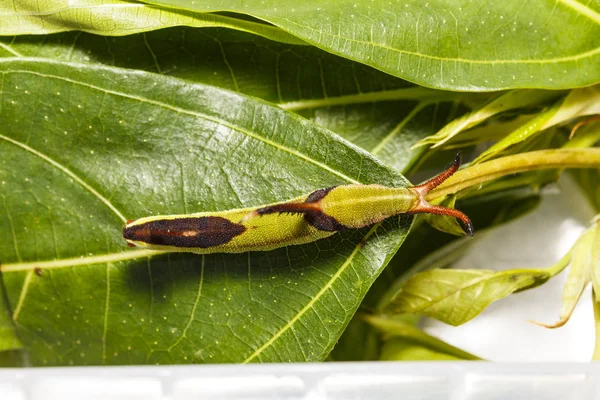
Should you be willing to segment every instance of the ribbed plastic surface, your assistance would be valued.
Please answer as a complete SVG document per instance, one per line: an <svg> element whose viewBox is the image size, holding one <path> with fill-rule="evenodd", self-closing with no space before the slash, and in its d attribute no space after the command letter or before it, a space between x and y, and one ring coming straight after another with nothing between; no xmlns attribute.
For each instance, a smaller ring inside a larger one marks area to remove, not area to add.
<svg viewBox="0 0 600 400"><path fill-rule="evenodd" d="M388 400L396 399L413 400L600 400L600 364L582 364L497 364L482 362L427 362L417 363L395 362L364 363L278 364L255 365L112 367L94 367L15 369L0 370L0 399L5 400L153 400L254 399L355 400L363 399Z"/></svg>

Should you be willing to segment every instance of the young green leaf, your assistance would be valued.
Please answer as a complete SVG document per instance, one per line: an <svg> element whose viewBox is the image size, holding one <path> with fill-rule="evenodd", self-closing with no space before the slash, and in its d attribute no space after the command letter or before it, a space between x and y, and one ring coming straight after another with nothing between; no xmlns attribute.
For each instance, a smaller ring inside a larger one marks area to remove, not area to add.
<svg viewBox="0 0 600 400"><path fill-rule="evenodd" d="M21 35L38 35L77 30L104 36L121 36L178 26L186 26L198 28L213 27L223 27L248 32L283 43L306 44L304 41L272 25L226 15L160 8L141 3L117 0L87 0L80 3L53 1L38 3L32 0L0 2L0 12L4 16L0 21L0 36ZM153 49L148 48L151 54Z"/></svg>
<svg viewBox="0 0 600 400"><path fill-rule="evenodd" d="M463 358L450 352L440 351L423 344L418 341L401 337L391 337L382 344L380 359L382 361L449 361L472 360L479 360L479 358Z"/></svg>
<svg viewBox="0 0 600 400"><path fill-rule="evenodd" d="M528 289L540 285L565 268L570 259L570 253L551 268L541 269L520 269L501 271L477 270L436 269L419 273L409 278L395 294L388 296L388 302L381 305L379 313L388 314L417 313L431 317L455 326L460 325L470 320L480 313L490 304L505 297L514 292Z"/></svg>
<svg viewBox="0 0 600 400"><path fill-rule="evenodd" d="M420 141L413 146L413 148L430 144L433 149L444 144L466 130L480 124L498 114L508 111L545 103L560 96L562 92L553 92L538 90L516 90L505 93L501 93L482 106L463 116L454 120L435 134Z"/></svg>
<svg viewBox="0 0 600 400"><path fill-rule="evenodd" d="M465 234L464 228L459 224L456 218L440 215L427 214L422 217L435 228L443 232L458 236L464 236ZM445 198L442 202L435 202L431 204L441 205L445 207L454 208L456 200L456 195Z"/></svg>
<svg viewBox="0 0 600 400"><path fill-rule="evenodd" d="M474 355L449 344L423 331L399 318L388 318L372 315L366 315L362 318L376 328L384 335L385 339L381 356L381 360L408 360L447 359L480 360L480 358Z"/></svg>
<svg viewBox="0 0 600 400"><path fill-rule="evenodd" d="M478 163L494 157L511 146L525 141L542 131L557 125L565 123L575 118L593 114L600 114L600 85L596 85L591 87L573 90L563 99L557 102L546 110L540 113L534 118L495 144L477 157L472 163Z"/></svg>
<svg viewBox="0 0 600 400"><path fill-rule="evenodd" d="M569 273L564 289L562 299L563 305L558 322L551 324L544 324L539 322L531 321L537 324L549 328L555 328L563 326L570 318L585 288L592 279L592 266L590 262L592 257L595 232L591 229L587 229L579 238L572 248L572 256Z"/></svg>
<svg viewBox="0 0 600 400"><path fill-rule="evenodd" d="M508 148L517 144L522 143L533 137L542 131L545 127L550 119L557 113L561 106L561 100L552 106L536 115L536 116L506 136L479 155L471 164L476 164L497 156ZM518 148L515 152L519 153Z"/></svg>
<svg viewBox="0 0 600 400"><path fill-rule="evenodd" d="M592 294L593 298L594 321L595 325L595 344L594 351L592 356L592 360L596 361L600 360L600 301L598 301L598 296L594 293Z"/></svg>
<svg viewBox="0 0 600 400"><path fill-rule="evenodd" d="M532 119L536 115L535 114L524 113L514 117L505 119L501 118L491 118L488 123L483 123L460 133L452 138L452 139L442 146L444 150L449 151L457 148L461 148L478 145L478 144L500 140Z"/></svg>
<svg viewBox="0 0 600 400"><path fill-rule="evenodd" d="M402 242L412 219L404 217L307 245L266 252L222 255L161 254L127 248L120 234L126 219L155 214L222 210L281 201L320 188L351 182L408 185L404 178L367 153L306 120L257 99L209 86L140 71L33 59L3 59L0 64L3 77L0 144L0 180L3 184L4 212L0 214L0 253L3 257L2 278L21 340L30 354L32 365L194 363L217 362L318 361L326 358L370 286Z"/></svg>
<svg viewBox="0 0 600 400"><path fill-rule="evenodd" d="M554 126L579 117L600 114L600 85L596 85L588 87L573 89L570 92L561 104L561 106L557 113L553 116L543 128L544 129Z"/></svg>
<svg viewBox="0 0 600 400"><path fill-rule="evenodd" d="M592 232L589 249L589 262L590 266L593 289L594 293L600 294L600 214L594 220L590 229Z"/></svg>

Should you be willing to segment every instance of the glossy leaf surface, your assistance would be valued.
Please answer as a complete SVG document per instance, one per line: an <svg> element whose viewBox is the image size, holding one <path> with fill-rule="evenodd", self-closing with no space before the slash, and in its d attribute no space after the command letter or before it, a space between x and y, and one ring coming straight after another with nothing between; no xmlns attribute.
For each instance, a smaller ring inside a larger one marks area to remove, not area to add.
<svg viewBox="0 0 600 400"><path fill-rule="evenodd" d="M436 132L448 122L467 110L457 102L468 95L421 88L356 62L342 58L313 47L274 42L248 33L216 28L195 29L179 27L140 34L106 39L102 37L78 32L65 33L47 36L33 36L1 38L0 56L12 57L16 54L26 57L38 57L51 60L108 65L150 71L225 88L264 99L303 116L357 144L399 171L404 171L415 163L423 151L411 151L410 147L419 140Z"/></svg>
<svg viewBox="0 0 600 400"><path fill-rule="evenodd" d="M363 151L314 124L264 102L221 89L139 71L29 59L5 59L1 61L3 104L0 117L7 122L0 133L0 176L5 212L0 214L0 252L3 256L2 276L19 334L30 353L32 365L181 363L206 362L315 361L326 357L379 272L404 240L411 218L394 219L367 229L347 232L309 245L246 254L201 256L180 254L160 255L127 248L120 233L125 220L155 214L218 210L259 205L291 198L318 188L350 182L407 185L404 178Z"/></svg>
<svg viewBox="0 0 600 400"><path fill-rule="evenodd" d="M292 4L279 0L246 3L233 0L222 1L217 4L207 0L156 0L148 2L159 6L161 12L176 13L185 10L202 13L224 11L248 15L273 24L289 34L327 51L371 66L393 75L425 86L454 90L491 90L529 87L554 89L589 85L598 82L600 75L597 67L600 56L600 3L596 0L588 2L564 1L553 3L537 0L526 3L515 0L493 1L478 0L467 3L460 1L368 1L346 0L316 5L312 3ZM13 0L6 3L4 13L7 34L41 33L47 28L70 30L76 27L106 34L127 34L116 31L111 12L98 12L98 0L23 2ZM144 7L138 3L119 2L118 14L131 8Z"/></svg>
<svg viewBox="0 0 600 400"><path fill-rule="evenodd" d="M82 0L70 1L58 0L41 3L31 0L11 0L0 3L0 11L4 17L0 20L0 32L1 36L14 35L38 35L77 30L105 36L121 36L179 26L186 26L198 28L217 27L225 27L236 30L244 31L287 43L304 44L303 41L271 25L232 16L215 14L163 9L142 3L116 0ZM148 45L148 50L152 50Z"/></svg>

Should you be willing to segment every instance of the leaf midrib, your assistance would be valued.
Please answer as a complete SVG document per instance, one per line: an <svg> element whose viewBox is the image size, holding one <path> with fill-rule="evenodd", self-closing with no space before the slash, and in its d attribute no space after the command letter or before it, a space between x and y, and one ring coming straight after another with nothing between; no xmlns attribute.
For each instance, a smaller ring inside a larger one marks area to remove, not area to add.
<svg viewBox="0 0 600 400"><path fill-rule="evenodd" d="M597 24L600 24L600 14L594 10L579 2L574 0L557 0L557 2L561 3L570 8L576 11L581 15L583 15Z"/></svg>
<svg viewBox="0 0 600 400"><path fill-rule="evenodd" d="M463 285L459 285L454 289L440 296L433 297L429 304L421 307L411 308L411 312L424 311L431 308L440 303L445 299L460 292L471 288L481 283L486 284L485 280L493 280L504 275L509 275L515 272L509 270L500 272L492 271L491 275L489 274L482 275L467 282ZM531 270L526 273L529 277L542 273L547 273L549 272L543 269ZM431 279L432 282L438 282L438 280ZM519 275L525 275L523 272Z"/></svg>
<svg viewBox="0 0 600 400"><path fill-rule="evenodd" d="M328 32L315 29L315 28L290 20L286 18L280 17L281 19L303 28L317 32L320 36L325 35L345 41L363 45L381 48L395 53L418 57L424 59L428 59L443 62L447 62L484 65L513 64L544 64L568 62L575 61L593 56L600 53L600 47L594 49L589 51L569 56L546 59L518 59L496 60L487 60L469 59L458 57L443 57L431 55L423 53L399 49L383 43L378 43L361 40L338 35ZM320 47L318 43L309 39L304 39L311 44ZM600 14L596 17L600 19ZM600 20L596 22L600 24Z"/></svg>

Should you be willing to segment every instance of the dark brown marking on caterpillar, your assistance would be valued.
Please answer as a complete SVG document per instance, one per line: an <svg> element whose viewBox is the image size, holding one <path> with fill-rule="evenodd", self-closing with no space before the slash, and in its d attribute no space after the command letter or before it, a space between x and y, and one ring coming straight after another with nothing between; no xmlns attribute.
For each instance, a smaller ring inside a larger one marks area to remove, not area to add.
<svg viewBox="0 0 600 400"><path fill-rule="evenodd" d="M337 187L338 186L332 186L332 187L321 189L319 189L311 193L307 198L305 202L306 203L314 203L319 201L323 199L329 192Z"/></svg>
<svg viewBox="0 0 600 400"><path fill-rule="evenodd" d="M348 228L341 224L334 218L320 211L319 212L305 213L305 220L317 229L330 232L346 230ZM328 188L320 189L313 192L307 197L306 203L314 203L318 204L322 199L324 199L329 192L338 186L334 186Z"/></svg>
<svg viewBox="0 0 600 400"><path fill-rule="evenodd" d="M305 220L311 225L317 229L330 232L341 231L347 228L336 220L336 219L326 214L321 211L320 201L332 190L337 186L327 188L319 189L311 193L303 203L283 203L258 209L256 213L260 215L279 213L304 214Z"/></svg>
<svg viewBox="0 0 600 400"><path fill-rule="evenodd" d="M340 223L334 218L320 211L317 212L306 212L304 215L305 220L314 227L319 230L324 231L331 232L342 231L348 228Z"/></svg>
<svg viewBox="0 0 600 400"><path fill-rule="evenodd" d="M123 237L128 240L145 242L149 244L181 247L190 248L209 248L228 243L235 237L245 232L247 228L240 224L234 223L223 217L211 216L191 218L182 218L167 220L156 220L123 228Z"/></svg>

